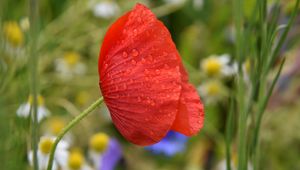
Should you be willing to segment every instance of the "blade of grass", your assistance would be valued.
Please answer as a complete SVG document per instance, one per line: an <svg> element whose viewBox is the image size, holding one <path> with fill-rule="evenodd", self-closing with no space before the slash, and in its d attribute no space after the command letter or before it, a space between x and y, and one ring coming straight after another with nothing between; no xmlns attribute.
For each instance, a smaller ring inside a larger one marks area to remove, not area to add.
<svg viewBox="0 0 300 170"><path fill-rule="evenodd" d="M283 66L285 62L285 58L281 63L279 70L278 70L276 75L272 82L272 83L267 93L263 99L259 106L258 114L256 122L256 125L254 130L253 143L253 148L255 153L254 154L255 159L254 164L258 163L257 162L256 156L257 157L259 156L257 150L257 145L259 137L259 132L263 115L263 114L265 110L270 97L271 97L271 95L278 79L281 73ZM253 166L256 167L257 167L257 165Z"/></svg>
<svg viewBox="0 0 300 170"><path fill-rule="evenodd" d="M31 141L31 146L33 150L33 166L34 170L39 170L37 153L38 145L38 130L39 128L37 118L37 100L38 88L37 69L38 59L36 51L36 46L37 46L36 42L38 34L38 22L37 24L38 18L38 2L35 0L31 0L29 1L30 21L31 25L30 30L30 47L29 51L30 61L30 67L31 75L30 73L31 85L31 93L33 97L33 100L31 112L33 117L33 121L31 123L31 137L32 143Z"/></svg>
<svg viewBox="0 0 300 170"><path fill-rule="evenodd" d="M231 143L233 135L233 130L234 126L233 125L234 122L233 117L234 107L234 103L233 96L230 100L230 105L229 112L226 123L226 132L225 136L226 148L226 164L227 170L231 170Z"/></svg>
<svg viewBox="0 0 300 170"><path fill-rule="evenodd" d="M279 39L279 41L275 48L275 49L272 54L269 61L268 61L266 69L269 70L274 63L284 42L291 27L294 22L295 18L296 18L299 5L300 0L297 0L296 3L296 4L293 11L290 19L288 23L286 28Z"/></svg>

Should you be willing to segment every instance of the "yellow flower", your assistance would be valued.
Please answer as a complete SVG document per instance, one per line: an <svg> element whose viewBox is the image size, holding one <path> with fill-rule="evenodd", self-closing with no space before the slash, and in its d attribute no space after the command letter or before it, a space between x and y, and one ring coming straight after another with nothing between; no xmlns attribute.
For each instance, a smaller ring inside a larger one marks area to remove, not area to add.
<svg viewBox="0 0 300 170"><path fill-rule="evenodd" d="M221 93L221 87L220 83L219 83L215 81L211 82L207 85L207 94L211 96L216 96Z"/></svg>
<svg viewBox="0 0 300 170"><path fill-rule="evenodd" d="M65 52L64 55L64 59L66 63L70 66L73 66L78 63L80 59L80 55L78 53L74 52Z"/></svg>
<svg viewBox="0 0 300 170"><path fill-rule="evenodd" d="M37 104L40 106L44 105L44 100L43 96L39 95L37 97ZM31 94L28 99L28 101L32 106L33 102L33 97Z"/></svg>
<svg viewBox="0 0 300 170"><path fill-rule="evenodd" d="M217 58L209 58L207 59L203 62L202 67L206 74L210 75L210 76L214 75L218 75L220 74L222 65Z"/></svg>
<svg viewBox="0 0 300 170"><path fill-rule="evenodd" d="M107 147L109 140L109 136L104 133L98 133L94 135L93 135L90 140L90 145L91 149L97 152L103 152Z"/></svg>
<svg viewBox="0 0 300 170"><path fill-rule="evenodd" d="M49 154L53 145L53 139L49 138L41 138L41 140L39 144L39 150L44 154Z"/></svg>
<svg viewBox="0 0 300 170"><path fill-rule="evenodd" d="M88 93L85 91L81 91L76 95L75 99L76 103L81 106L84 106L87 102L89 98L89 93Z"/></svg>
<svg viewBox="0 0 300 170"><path fill-rule="evenodd" d="M81 168L84 162L84 158L82 154L78 151L73 151L69 156L68 164L70 168L70 169L75 170L77 170Z"/></svg>
<svg viewBox="0 0 300 170"><path fill-rule="evenodd" d="M58 135L65 126L65 124L64 120L63 120L60 118L54 118L50 120L49 125L51 133L51 134L56 135Z"/></svg>
<svg viewBox="0 0 300 170"><path fill-rule="evenodd" d="M250 60L248 58L243 65L247 74L248 73L250 72L251 64Z"/></svg>
<svg viewBox="0 0 300 170"><path fill-rule="evenodd" d="M213 103L221 99L225 96L227 95L227 88L218 80L211 80L204 83L198 88L200 95L202 95L205 102L206 101L208 103Z"/></svg>
<svg viewBox="0 0 300 170"><path fill-rule="evenodd" d="M213 55L203 60L201 64L201 68L206 75L209 76L213 77L222 76L228 76L232 75L236 72L236 68L232 65L231 67L229 64L230 60L230 56L226 54L219 56Z"/></svg>
<svg viewBox="0 0 300 170"><path fill-rule="evenodd" d="M7 40L12 46L17 47L23 44L24 38L23 32L22 32L20 27L19 26L17 22L13 21L9 21L4 23L3 31L4 35Z"/></svg>
<svg viewBox="0 0 300 170"><path fill-rule="evenodd" d="M77 75L81 75L85 74L86 70L86 65L82 62L80 60L81 57L79 53L72 51L67 51L69 52L65 52L62 57L55 60L55 68L61 78L65 81L69 80L75 76Z"/></svg>

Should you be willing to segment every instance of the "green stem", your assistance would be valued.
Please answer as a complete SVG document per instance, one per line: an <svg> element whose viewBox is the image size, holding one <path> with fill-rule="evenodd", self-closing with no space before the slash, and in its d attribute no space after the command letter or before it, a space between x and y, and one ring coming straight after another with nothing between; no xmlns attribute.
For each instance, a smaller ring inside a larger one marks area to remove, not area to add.
<svg viewBox="0 0 300 170"><path fill-rule="evenodd" d="M37 44L38 28L38 4L37 0L31 0L29 1L30 21L31 25L30 32L30 44L29 55L31 59L30 61L30 65L31 77L30 75L31 81L31 93L33 97L32 110L33 121L31 131L32 129L32 134L31 138L32 138L33 158L33 169L35 170L39 170L37 154L38 144L38 131L39 127L37 117L37 101L38 87L37 70L38 58L36 48Z"/></svg>
<svg viewBox="0 0 300 170"><path fill-rule="evenodd" d="M234 105L234 101L232 97L230 100L230 107L227 120L226 121L226 132L225 136L226 148L226 164L227 170L231 170L231 144L233 133L234 124L233 126L234 121L233 119Z"/></svg>
<svg viewBox="0 0 300 170"><path fill-rule="evenodd" d="M73 127L78 123L85 117L95 109L102 104L103 100L103 97L101 97L91 105L85 110L82 112L69 123L60 133L55 140L51 149L50 155L49 158L47 170L51 170L54 158L55 151L58 144L65 134Z"/></svg>

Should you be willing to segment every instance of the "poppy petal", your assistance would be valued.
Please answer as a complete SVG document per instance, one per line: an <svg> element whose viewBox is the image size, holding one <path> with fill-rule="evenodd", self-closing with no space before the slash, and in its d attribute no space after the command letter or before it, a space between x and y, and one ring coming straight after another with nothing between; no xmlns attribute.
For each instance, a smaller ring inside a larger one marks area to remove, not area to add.
<svg viewBox="0 0 300 170"><path fill-rule="evenodd" d="M114 124L122 135L132 143L140 145L148 145L156 143L164 137L171 127L178 112L178 103L181 91L181 80L180 65L176 48L166 27L156 18L152 12L143 5L137 4L135 8L130 12L126 14L114 23L108 31L104 39L99 61L100 85L104 99L109 109ZM104 43L111 42L108 44Z"/></svg>
<svg viewBox="0 0 300 170"><path fill-rule="evenodd" d="M182 79L182 87L180 99L179 104L179 111L173 124L171 129L175 131L179 132L187 136L191 136L197 134L202 127L203 127L204 119L204 108L197 91L194 87L194 86L188 83L188 76L183 66L180 67L180 68Z"/></svg>

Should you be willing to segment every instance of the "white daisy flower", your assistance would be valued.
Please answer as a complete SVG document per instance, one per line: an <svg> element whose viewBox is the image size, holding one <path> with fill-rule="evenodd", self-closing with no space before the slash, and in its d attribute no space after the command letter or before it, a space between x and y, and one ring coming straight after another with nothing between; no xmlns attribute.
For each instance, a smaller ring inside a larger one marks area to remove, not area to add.
<svg viewBox="0 0 300 170"><path fill-rule="evenodd" d="M101 18L108 19L112 18L118 15L120 11L118 4L112 1L103 1L94 5L92 9L94 16Z"/></svg>
<svg viewBox="0 0 300 170"><path fill-rule="evenodd" d="M109 141L109 136L104 133L98 133L94 135L90 138L90 142L89 144L90 150L89 155L91 160L92 160L94 167L94 168L99 169L101 165L101 159L100 159L103 153L106 149L108 145Z"/></svg>
<svg viewBox="0 0 300 170"><path fill-rule="evenodd" d="M37 119L39 123L42 120L46 117L50 115L50 111L45 107L44 102L44 98L40 95L38 95L37 98L37 105L38 103L37 110ZM33 102L33 97L30 95L27 102L20 105L16 112L17 116L26 118L30 116L32 106Z"/></svg>
<svg viewBox="0 0 300 170"><path fill-rule="evenodd" d="M202 61L201 64L201 68L206 75L209 76L215 77L230 76L234 75L237 71L237 68L235 64L231 65L230 64L230 57L228 54L224 54L219 56L215 55L210 56Z"/></svg>
<svg viewBox="0 0 300 170"><path fill-rule="evenodd" d="M204 4L204 0L193 0L193 4L194 8L198 10L202 9Z"/></svg>
<svg viewBox="0 0 300 170"><path fill-rule="evenodd" d="M20 21L20 25L21 29L25 32L29 30L30 26L29 18L27 17L23 17Z"/></svg>
<svg viewBox="0 0 300 170"><path fill-rule="evenodd" d="M180 5L184 3L186 1L184 0L164 0L166 4L167 3L173 5Z"/></svg>
<svg viewBox="0 0 300 170"><path fill-rule="evenodd" d="M81 155L83 154L77 151L74 151L70 153L68 159L68 163L67 167L63 168L66 170L92 170L92 169L86 162L83 155Z"/></svg>
<svg viewBox="0 0 300 170"><path fill-rule="evenodd" d="M224 160L220 161L217 165L216 170L227 170L227 166L225 158ZM231 170L236 170L238 169L237 165L237 161L236 160L232 160L231 163ZM252 164L248 163L248 168L246 169L250 170L253 170L253 168Z"/></svg>
<svg viewBox="0 0 300 170"><path fill-rule="evenodd" d="M66 125L66 123L64 119L60 117L52 117L48 119L47 122L46 121L44 125L45 130L45 134L51 136L58 136L63 129ZM73 143L73 137L71 133L69 131L68 133L64 135L63 140L71 144Z"/></svg>
<svg viewBox="0 0 300 170"><path fill-rule="evenodd" d="M80 56L78 53L74 52L65 52L63 58L60 58L55 61L55 68L59 75L63 80L70 80L73 76L86 74L85 73L86 71L86 65L81 62L80 61Z"/></svg>
<svg viewBox="0 0 300 170"><path fill-rule="evenodd" d="M202 97L204 101L204 102L209 103L215 103L221 100L225 97L226 97L228 93L228 89L218 80L211 80L204 83L198 87L198 91Z"/></svg>
<svg viewBox="0 0 300 170"><path fill-rule="evenodd" d="M17 22L15 21L7 21L3 23L3 35L5 42L5 49L8 54L12 56L19 56L25 51L23 50L24 40L25 38L21 28Z"/></svg>
<svg viewBox="0 0 300 170"><path fill-rule="evenodd" d="M37 155L39 168L41 170L46 170L48 164L50 152L52 147L55 140L55 137L44 136L40 138ZM62 140L58 143L54 156L54 158L52 170L57 170L62 167L66 167L67 165L69 154L68 150L69 146L69 144L63 140ZM28 159L31 166L33 165L33 151L30 151L28 155Z"/></svg>

